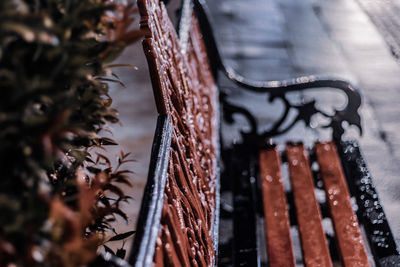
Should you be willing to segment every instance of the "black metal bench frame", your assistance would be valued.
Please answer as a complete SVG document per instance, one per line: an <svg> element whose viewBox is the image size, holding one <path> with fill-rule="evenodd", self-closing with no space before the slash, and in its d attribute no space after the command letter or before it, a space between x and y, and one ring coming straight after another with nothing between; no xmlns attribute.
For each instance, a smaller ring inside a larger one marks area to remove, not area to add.
<svg viewBox="0 0 400 267"><path fill-rule="evenodd" d="M236 201L233 215L235 240L232 255L235 265L260 266L257 241L255 215L260 210L254 205L256 198L261 198L256 180L251 178L257 177L257 149L261 146L267 144L269 139L287 132L301 120L309 127L313 115L320 114L328 119L329 123L321 127L332 128L334 140L338 149L346 177L353 177L347 181L352 195L356 200L358 208L357 215L366 232L370 248L377 266L400 266L400 252L390 228L377 194L372 179L356 141L345 142L341 140L344 130L343 122L356 126L361 131L361 120L358 110L361 104L360 92L355 86L343 80L310 76L283 81L256 82L248 80L227 67L219 53L214 37L209 14L204 0L183 0L177 31L184 46L186 32L190 27L190 19L193 11L198 19L215 79L222 73L237 86L249 91L268 94L270 101L278 99L284 104L284 111L280 118L266 131L260 133L256 118L246 109L230 103L227 93L220 92L220 100L223 118L227 123L234 123L234 113L246 117L251 129L242 133L242 142L234 145L231 149L221 151L221 159L226 166L232 166L230 176L235 181L232 187L234 194L240 195L240 201ZM148 266L152 264L155 244L159 230L159 224L163 202L163 192L166 179L171 137L171 126L167 116L159 116L154 139L147 183L143 199L133 246L127 263L107 253L98 258L93 266ZM297 92L313 89L321 90L324 88L336 89L346 94L348 104L341 110L336 110L332 116L317 108L315 100L299 104L292 104L286 95L291 92ZM298 115L293 118L288 116L291 110L296 110ZM226 174L221 173L222 184ZM219 199L219 191L216 198Z"/></svg>

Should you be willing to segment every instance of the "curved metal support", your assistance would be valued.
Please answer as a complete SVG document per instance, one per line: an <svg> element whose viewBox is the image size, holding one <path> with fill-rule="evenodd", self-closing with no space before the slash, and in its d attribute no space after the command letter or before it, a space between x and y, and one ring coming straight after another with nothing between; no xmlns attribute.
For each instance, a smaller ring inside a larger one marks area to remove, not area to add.
<svg viewBox="0 0 400 267"><path fill-rule="evenodd" d="M361 104L361 96L357 87L346 81L333 78L318 77L313 75L309 76L300 77L288 80L278 81L254 81L247 79L236 72L225 64L219 52L218 48L211 25L209 13L205 0L193 0L194 5L194 9L198 18L209 57L210 62L213 69L214 76L217 77L218 71L222 71L231 81L241 87L253 92L270 94L270 99L280 98L285 105L285 110L278 122L273 125L271 129L261 134L262 137L269 137L278 135L286 132L299 121L303 121L309 125L312 116L318 113L331 120L329 124L322 127L326 128L331 127L333 130L333 137L339 140L344 132L343 122L347 121L349 125L353 125L357 127L362 135L361 118L358 110ZM334 115L330 115L316 108L314 100L298 106L289 103L286 97L286 93L298 91L303 91L317 88L331 88L344 92L347 98L347 105L341 110L335 110ZM287 117L291 108L297 109L299 113L295 119L289 126L284 129L279 129ZM242 113L246 118L250 118L251 113L242 109L244 108L234 107L235 113ZM229 106L229 110L233 110L233 105L228 103L224 97L222 104ZM253 116L249 121L252 126L255 120ZM231 115L226 115L226 117L231 117Z"/></svg>
<svg viewBox="0 0 400 267"><path fill-rule="evenodd" d="M268 81L264 82L250 81L237 74L231 70L227 70L227 74L230 80L242 87L254 92L261 93L266 93L270 94L270 99L280 98L285 105L285 110L280 120L269 130L261 134L264 138L282 134L286 132L299 121L303 121L309 126L312 116L320 114L329 119L330 123L322 126L325 128L333 128L333 138L340 139L344 132L343 122L347 121L349 125L353 125L357 127L362 135L361 118L358 111L361 104L361 96L358 89L350 83L342 80L335 79L319 78L315 76L311 76L296 78L291 80L279 81ZM316 88L336 89L345 93L347 100L346 106L340 110L334 110L334 114L330 115L316 107L315 100L299 105L293 105L286 99L286 94L292 92L298 92ZM284 130L278 130L286 119L290 109L296 109L298 114L294 121Z"/></svg>
<svg viewBox="0 0 400 267"><path fill-rule="evenodd" d="M242 136L248 135L252 135L253 136L258 134L258 127L256 119L254 117L247 109L231 104L225 100L226 96L226 94L222 93L220 95L221 102L223 103L223 112L224 120L229 123L233 124L235 120L234 121L233 115L236 114L240 114L246 118L250 125L250 131L248 132L241 131Z"/></svg>
<svg viewBox="0 0 400 267"><path fill-rule="evenodd" d="M347 105L344 109L335 111L335 115L331 116L334 121L333 124L328 126L336 126L337 123L347 121L351 124L357 126L362 134L361 122L360 115L358 114L358 110L361 104L361 97L359 89L354 85L349 82L340 79L320 77L312 75L300 77L288 80L276 81L255 81L249 80L238 74L231 68L225 68L225 73L229 79L241 87L254 92L263 93L269 93L273 97L282 97L285 93L297 91L304 91L309 89L324 88L328 88L337 89L345 93L348 101Z"/></svg>
<svg viewBox="0 0 400 267"><path fill-rule="evenodd" d="M179 10L181 14L179 17L179 21L177 27L177 31L182 52L185 53L187 49L187 45L189 37L189 32L191 27L192 13L192 1L190 0L183 0L181 4L181 6Z"/></svg>
<svg viewBox="0 0 400 267"><path fill-rule="evenodd" d="M140 212L137 225L136 234L128 260L128 262L132 264L136 267L144 267L152 265L156 241L161 227L160 222L164 200L164 191L167 178L167 171L169 162L170 148L172 132L172 127L168 115L159 115L157 122L157 126L152 147L151 158L149 169L147 182L143 196Z"/></svg>
<svg viewBox="0 0 400 267"><path fill-rule="evenodd" d="M285 121L291 109L291 105L287 98L286 99L285 95L281 97L282 102L284 103L285 107L284 111L279 120L272 126L270 130L267 131L267 132L272 134L272 135L277 135L279 132L279 130L278 130ZM269 102L273 102L275 99L276 98L271 96L269 99ZM283 130L282 133L286 132L288 130ZM289 125L290 127L291 129L291 125ZM272 133L277 133L275 134Z"/></svg>

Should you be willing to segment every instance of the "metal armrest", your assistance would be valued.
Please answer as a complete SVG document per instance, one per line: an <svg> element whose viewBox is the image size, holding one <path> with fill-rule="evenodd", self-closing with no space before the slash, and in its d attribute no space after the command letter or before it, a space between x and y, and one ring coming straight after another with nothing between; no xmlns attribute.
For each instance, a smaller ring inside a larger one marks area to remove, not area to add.
<svg viewBox="0 0 400 267"><path fill-rule="evenodd" d="M209 12L205 0L193 0L194 10L199 20L200 27L202 31L209 58L215 77L217 77L218 71L222 71L231 81L240 87L253 92L270 94L269 101L279 99L285 104L285 109L280 119L268 130L260 134L261 139L263 139L282 134L288 131L299 121L303 121L309 126L312 117L316 114L320 114L330 120L329 124L323 126L325 129L329 127L333 129L333 138L340 140L344 132L343 122L347 121L349 125L355 125L362 135L361 118L358 111L361 104L361 97L357 87L346 81L338 79L318 77L316 76L307 76L281 81L253 81L245 78L226 65L220 55L216 41L213 32ZM293 104L287 99L286 94L292 92L298 92L317 88L331 88L336 89L345 93L347 100L346 106L340 110L335 110L334 114L330 115L316 107L314 100L298 105ZM246 117L249 121L252 128L251 134L258 133L256 120L252 114L247 110L229 103L225 94L221 99L223 106L225 119L229 122L233 122L233 114L238 113ZM299 112L297 116L287 127L281 128L288 116L290 110L295 109ZM179 27L184 28L184 24Z"/></svg>
<svg viewBox="0 0 400 267"><path fill-rule="evenodd" d="M361 96L357 87L348 82L343 80L313 76L308 76L296 78L290 80L276 81L252 81L245 78L235 72L231 69L226 69L226 74L229 79L240 87L256 93L265 93L269 94L269 101L271 102L277 99L281 100L285 106L281 117L271 128L261 134L261 138L264 139L274 136L280 135L288 131L299 121L304 121L306 125L310 125L311 119L314 115L320 114L331 121L327 124L322 126L324 128L333 128L333 138L340 140L344 132L343 122L347 121L349 125L353 125L357 127L362 135L361 118L359 112L359 108L361 104ZM339 110L335 109L333 115L328 114L322 110L317 108L315 99L298 105L292 103L287 99L287 94L291 92L301 92L311 89L335 89L341 91L345 94L347 102L344 108ZM227 97L223 97L222 101L227 121L233 121L232 115L236 113L242 114L248 119L251 115L248 111L244 112L244 109L236 107L228 101ZM297 110L297 115L287 127L282 127L286 121L291 110ZM256 125L253 118L250 122L252 126L252 134L258 131L252 125Z"/></svg>

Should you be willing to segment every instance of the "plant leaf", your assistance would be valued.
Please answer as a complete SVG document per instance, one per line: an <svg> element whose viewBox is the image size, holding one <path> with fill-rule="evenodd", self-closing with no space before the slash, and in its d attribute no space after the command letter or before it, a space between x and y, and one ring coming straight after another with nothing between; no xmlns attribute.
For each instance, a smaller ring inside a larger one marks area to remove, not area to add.
<svg viewBox="0 0 400 267"><path fill-rule="evenodd" d="M130 231L128 232L116 235L108 240L109 241L117 241L122 240L136 233L136 231Z"/></svg>

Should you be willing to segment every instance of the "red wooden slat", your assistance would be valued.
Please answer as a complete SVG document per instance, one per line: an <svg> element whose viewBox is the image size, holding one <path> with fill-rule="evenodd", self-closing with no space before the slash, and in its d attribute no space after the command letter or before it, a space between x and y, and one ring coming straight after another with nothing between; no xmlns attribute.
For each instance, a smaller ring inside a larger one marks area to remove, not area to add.
<svg viewBox="0 0 400 267"><path fill-rule="evenodd" d="M350 196L343 172L339 157L338 156L336 147L333 142L329 142L325 143L316 143L316 151L324 184L331 213L331 215L342 259L344 266L370 266L362 238L357 218L352 208L350 200Z"/></svg>
<svg viewBox="0 0 400 267"><path fill-rule="evenodd" d="M322 221L318 203L314 191L314 185L307 151L303 145L288 145L286 152L288 160L290 176L297 214L298 226L301 239L304 263L308 267L321 266L332 266L332 262L330 257L328 245L322 225Z"/></svg>
<svg viewBox="0 0 400 267"><path fill-rule="evenodd" d="M269 262L269 267L277 267L286 266L288 267L295 266L295 260L290 232L290 225L287 202L282 181L282 176L280 168L281 164L278 151L274 149L261 150L259 155L260 173L262 183L263 199L265 219L265 223L267 246Z"/></svg>

